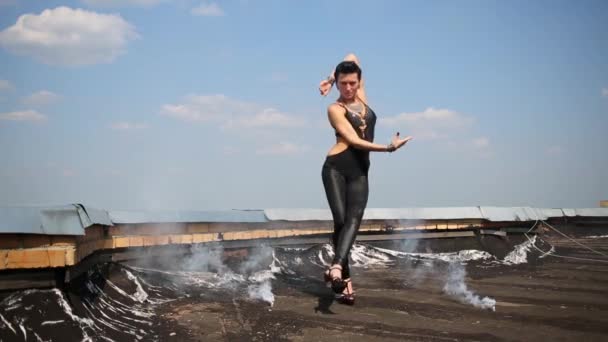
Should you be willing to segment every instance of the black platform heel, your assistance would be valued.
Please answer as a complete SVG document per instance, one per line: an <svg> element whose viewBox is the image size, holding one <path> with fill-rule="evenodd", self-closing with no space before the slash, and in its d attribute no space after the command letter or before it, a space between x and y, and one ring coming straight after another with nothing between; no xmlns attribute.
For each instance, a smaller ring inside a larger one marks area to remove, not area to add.
<svg viewBox="0 0 608 342"><path fill-rule="evenodd" d="M347 290L346 293L341 293L340 295L336 295L336 301L341 304L347 305L351 305L351 306L355 304L355 301L354 290L351 292ZM348 289L348 283L351 283L351 279L349 278L342 281L346 282L344 283L347 285L345 289Z"/></svg>
<svg viewBox="0 0 608 342"><path fill-rule="evenodd" d="M341 294L344 290L348 284L340 277L331 278L331 270L336 269L340 269L338 270L342 271L342 267L339 265L332 265L324 274L324 279L326 283L330 283L333 291L334 292L338 294Z"/></svg>

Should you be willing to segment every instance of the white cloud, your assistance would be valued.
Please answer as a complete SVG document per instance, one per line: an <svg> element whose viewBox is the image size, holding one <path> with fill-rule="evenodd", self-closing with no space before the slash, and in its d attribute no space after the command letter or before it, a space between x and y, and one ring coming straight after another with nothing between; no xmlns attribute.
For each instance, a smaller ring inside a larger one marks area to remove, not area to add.
<svg viewBox="0 0 608 342"><path fill-rule="evenodd" d="M233 99L221 94L215 95L190 95L185 97L182 103L164 105L161 110L161 115L170 117L187 122L210 122L219 124L226 128L244 127L251 128L284 127L292 127L301 126L305 124L303 120L294 116L283 113L276 109L262 106L258 104Z"/></svg>
<svg viewBox="0 0 608 342"><path fill-rule="evenodd" d="M602 91L601 92L603 97L608 97L608 88L602 88Z"/></svg>
<svg viewBox="0 0 608 342"><path fill-rule="evenodd" d="M5 91L14 90L14 85L13 87L12 83L7 80L0 80L0 91Z"/></svg>
<svg viewBox="0 0 608 342"><path fill-rule="evenodd" d="M70 169L65 169L62 171L62 175L65 177L72 177L77 175L77 174L74 170Z"/></svg>
<svg viewBox="0 0 608 342"><path fill-rule="evenodd" d="M21 101L24 105L32 107L36 107L48 105L53 103L59 100L60 96L52 92L45 90L40 91L23 98Z"/></svg>
<svg viewBox="0 0 608 342"><path fill-rule="evenodd" d="M393 117L382 118L379 123L386 126L396 127L404 130L403 134L411 135L418 139L447 139L453 131L468 128L473 124L474 120L472 117L447 109L438 109L430 107L421 112L409 113L402 113Z"/></svg>
<svg viewBox="0 0 608 342"><path fill-rule="evenodd" d="M443 147L450 153L460 154L458 155L485 159L493 157L495 154L491 141L488 137L476 137L478 138L456 139L451 138L440 141L439 146Z"/></svg>
<svg viewBox="0 0 608 342"><path fill-rule="evenodd" d="M192 9L191 12L192 15L201 16L224 16L224 12L217 3L203 3L200 5Z"/></svg>
<svg viewBox="0 0 608 342"><path fill-rule="evenodd" d="M5 113L0 113L0 120L15 121L40 122L44 121L48 118L44 115L34 110L26 110L24 111L17 111Z"/></svg>
<svg viewBox="0 0 608 342"><path fill-rule="evenodd" d="M564 150L561 146L555 145L553 146L551 146L546 149L546 153L551 156L557 156L561 155L564 151Z"/></svg>
<svg viewBox="0 0 608 342"><path fill-rule="evenodd" d="M481 149L489 147L489 139L485 137L478 137L480 138L473 139L472 143L476 148Z"/></svg>
<svg viewBox="0 0 608 342"><path fill-rule="evenodd" d="M309 151L311 147L305 146L301 146L288 142L281 142L281 143L258 149L255 153L262 155L292 155Z"/></svg>
<svg viewBox="0 0 608 342"><path fill-rule="evenodd" d="M231 128L238 127L251 128L274 127L294 127L303 126L304 122L302 119L284 114L273 108L267 108L253 115L245 116L229 121L224 126Z"/></svg>
<svg viewBox="0 0 608 342"><path fill-rule="evenodd" d="M183 99L183 103L177 104L167 104L162 107L161 114L180 120L188 122L201 122L225 120L238 113L246 112L250 112L254 110L254 106L248 103L228 98L227 96L220 94L214 95L191 95L187 96Z"/></svg>
<svg viewBox="0 0 608 342"><path fill-rule="evenodd" d="M82 2L90 6L99 7L150 7L155 6L167 0L82 0Z"/></svg>
<svg viewBox="0 0 608 342"><path fill-rule="evenodd" d="M114 130L131 130L144 129L148 127L149 126L145 123L140 123L120 122L115 122L110 125L110 128Z"/></svg>
<svg viewBox="0 0 608 342"><path fill-rule="evenodd" d="M54 65L72 66L111 62L126 51L126 47L129 41L139 37L133 26L118 15L102 14L80 9L72 9L68 7L58 7L54 9L46 9L40 14L26 14L19 17L14 25L0 32L0 46L15 54L29 56L43 63Z"/></svg>
<svg viewBox="0 0 608 342"><path fill-rule="evenodd" d="M479 137L472 140L471 144L473 148L473 152L477 157L486 158L490 158L494 156L494 152L490 143L490 140L486 137Z"/></svg>

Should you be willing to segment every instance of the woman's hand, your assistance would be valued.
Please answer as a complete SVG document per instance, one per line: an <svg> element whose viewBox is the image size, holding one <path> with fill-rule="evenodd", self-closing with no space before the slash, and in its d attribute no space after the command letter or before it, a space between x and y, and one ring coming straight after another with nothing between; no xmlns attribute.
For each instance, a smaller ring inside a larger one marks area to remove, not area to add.
<svg viewBox="0 0 608 342"><path fill-rule="evenodd" d="M323 96L326 96L330 91L334 83L327 79L325 79L320 82L319 87L320 94Z"/></svg>
<svg viewBox="0 0 608 342"><path fill-rule="evenodd" d="M412 140L414 138L411 136L406 136L405 138L401 139L400 137L400 133L398 132L397 131L396 135L392 137L391 144L396 148L394 149L398 149L405 145L408 141Z"/></svg>

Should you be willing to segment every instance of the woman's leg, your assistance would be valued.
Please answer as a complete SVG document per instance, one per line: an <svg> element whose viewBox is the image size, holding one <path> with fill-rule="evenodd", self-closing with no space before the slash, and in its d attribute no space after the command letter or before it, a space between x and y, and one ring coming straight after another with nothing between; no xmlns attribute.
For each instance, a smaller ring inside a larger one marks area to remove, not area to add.
<svg viewBox="0 0 608 342"><path fill-rule="evenodd" d="M334 264L347 265L350 251L356 237L367 203L369 193L367 176L359 176L348 180L346 183L346 205L344 227L340 230L335 249L335 256L333 262Z"/></svg>
<svg viewBox="0 0 608 342"><path fill-rule="evenodd" d="M339 236L344 226L346 211L346 198L347 194L346 187L346 179L339 171L327 164L324 164L322 172L322 178L327 198L332 214L334 226L334 231L332 236L332 240L334 251L337 249ZM348 265L346 261L346 267L342 264L342 272L348 272ZM340 275L340 279L343 276L336 271L334 273L334 277Z"/></svg>

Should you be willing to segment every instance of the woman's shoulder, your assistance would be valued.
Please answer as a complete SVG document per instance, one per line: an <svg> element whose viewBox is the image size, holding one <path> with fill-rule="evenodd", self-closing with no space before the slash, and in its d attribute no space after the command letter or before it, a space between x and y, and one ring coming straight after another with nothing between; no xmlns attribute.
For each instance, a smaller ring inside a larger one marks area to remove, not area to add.
<svg viewBox="0 0 608 342"><path fill-rule="evenodd" d="M329 113L330 112L337 112L344 113L346 110L345 106L342 104L338 102L334 102L334 103L329 104L327 109Z"/></svg>

